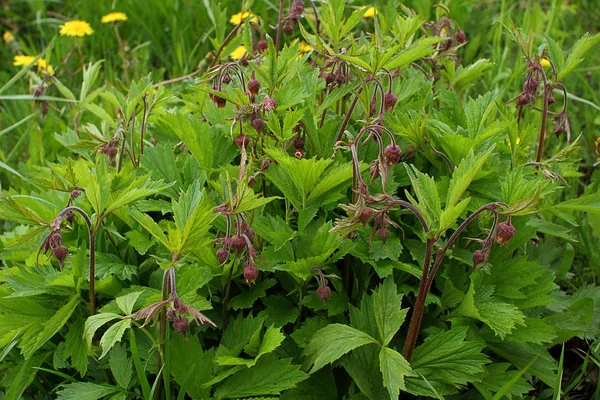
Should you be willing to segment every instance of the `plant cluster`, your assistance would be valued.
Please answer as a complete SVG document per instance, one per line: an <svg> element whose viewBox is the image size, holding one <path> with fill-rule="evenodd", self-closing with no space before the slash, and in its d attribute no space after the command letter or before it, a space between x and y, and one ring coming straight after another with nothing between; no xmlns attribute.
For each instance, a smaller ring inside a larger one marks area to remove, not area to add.
<svg viewBox="0 0 600 400"><path fill-rule="evenodd" d="M212 25L211 50L191 72L162 81L138 74L118 28L133 21L123 11L106 14L100 21L111 26L119 46L120 82L102 83L104 61L87 62L83 43L100 35L83 19L64 23L42 54L26 59L14 37L4 38L20 71L0 90L3 102L26 100L34 112L19 124L38 118L54 157L16 169L0 160L3 172L0 211L4 223L0 237L0 394L9 399L27 398L90 399L297 399L498 398L553 397L576 389L585 395L599 395L600 385L576 388L588 372L587 363L578 381L563 373L565 346L574 341L593 343L600 327L600 289L574 277L572 266L585 255L572 231L600 213L597 175L581 178L580 136L572 138L570 98L586 101L570 93L566 77L577 69L600 35L585 35L565 54L556 40L527 35L520 29L498 24L524 68L516 73L522 91L476 91L495 65L487 59L464 63L470 32L441 4L428 19L394 1L379 8L348 5L344 0L280 2L271 22L248 1L234 16L218 2L204 1ZM26 95L2 95L25 77L32 92ZM581 239L589 249L598 241L598 230L581 228ZM53 68L47 60L55 47L64 50L62 61ZM80 89L66 83L70 74L81 76ZM567 195L570 185L581 193Z"/></svg>

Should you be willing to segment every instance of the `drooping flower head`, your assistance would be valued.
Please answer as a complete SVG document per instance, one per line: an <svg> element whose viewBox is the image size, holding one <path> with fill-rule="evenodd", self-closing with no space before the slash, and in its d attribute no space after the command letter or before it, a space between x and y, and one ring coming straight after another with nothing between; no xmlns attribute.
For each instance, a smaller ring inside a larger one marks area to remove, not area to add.
<svg viewBox="0 0 600 400"><path fill-rule="evenodd" d="M88 23L82 20L73 20L69 21L62 25L60 25L60 30L59 32L61 36L66 36L83 37L87 35L91 35L94 31Z"/></svg>
<svg viewBox="0 0 600 400"><path fill-rule="evenodd" d="M101 19L101 23L107 24L108 23L116 23L129 20L126 14L122 12L112 12L103 16Z"/></svg>

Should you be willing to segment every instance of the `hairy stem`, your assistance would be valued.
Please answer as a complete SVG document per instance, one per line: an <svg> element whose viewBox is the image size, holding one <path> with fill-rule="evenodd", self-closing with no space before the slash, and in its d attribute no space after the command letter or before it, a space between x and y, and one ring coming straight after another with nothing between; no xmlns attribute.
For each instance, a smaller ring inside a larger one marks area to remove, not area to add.
<svg viewBox="0 0 600 400"><path fill-rule="evenodd" d="M340 141L341 141L342 138L345 130L348 124L354 109L359 99L359 95L361 94L363 90L363 86L361 86L352 102L343 122L337 137L336 139L336 143Z"/></svg>
<svg viewBox="0 0 600 400"><path fill-rule="evenodd" d="M279 5L278 16L277 25L276 36L276 40L275 47L276 55L278 55L280 43L281 35L281 28L282 16L284 4L284 0L280 0Z"/></svg>
<svg viewBox="0 0 600 400"><path fill-rule="evenodd" d="M546 132L547 121L548 113L548 104L549 96L551 89L545 83L544 88L543 103L542 118L538 146L536 158L536 162L541 162L543 151Z"/></svg>

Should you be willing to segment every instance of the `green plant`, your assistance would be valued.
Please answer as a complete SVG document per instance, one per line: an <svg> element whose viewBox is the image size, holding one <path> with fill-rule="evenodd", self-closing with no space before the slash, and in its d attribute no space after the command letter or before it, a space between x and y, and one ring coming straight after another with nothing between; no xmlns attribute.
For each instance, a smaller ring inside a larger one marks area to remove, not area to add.
<svg viewBox="0 0 600 400"><path fill-rule="evenodd" d="M496 87L489 74L506 58L494 47L492 60L469 58L470 30L443 4L420 13L391 1L375 11L351 1L275 3L245 2L230 24L225 2L202 2L211 27L202 44L175 63L158 54L155 63L169 70L169 77L143 67L128 69L129 20L97 41L116 34L118 60L96 60L94 35L79 44L84 64L70 60L63 37L34 59L0 90L4 108L17 117L5 132L14 132L34 118L45 137L31 141L21 164L1 153L3 170L0 214L3 219L0 288L0 384L6 398L113 399L191 398L376 399L405 397L556 398L573 391L595 364L597 345L592 344L581 367L568 370L569 343L574 340L597 341L600 292L592 283L599 268L597 220L600 207L596 176L577 173L586 137L546 136L549 127L577 132L579 108L566 105L575 92L569 80L600 35L583 35L565 56L559 44L548 36L526 35L503 18L491 34L506 35L516 68ZM51 73L35 63L51 52L65 61ZM190 63L200 48L213 50L200 62ZM36 111L33 117L18 114L24 104ZM173 23L174 35L192 39ZM13 95L24 91L25 80L33 95ZM551 104L554 96L562 96L562 106ZM579 269L589 259L591 270Z"/></svg>

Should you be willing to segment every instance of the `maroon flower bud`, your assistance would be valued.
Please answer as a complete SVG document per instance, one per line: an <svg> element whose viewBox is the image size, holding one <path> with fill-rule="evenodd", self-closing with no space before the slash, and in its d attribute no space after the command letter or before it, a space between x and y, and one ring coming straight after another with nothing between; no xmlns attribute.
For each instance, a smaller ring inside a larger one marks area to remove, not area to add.
<svg viewBox="0 0 600 400"><path fill-rule="evenodd" d="M259 118L254 118L256 119L253 119L251 124L258 133L262 133L263 130L265 125L265 121L263 119Z"/></svg>
<svg viewBox="0 0 600 400"><path fill-rule="evenodd" d="M264 160L262 160L260 164L260 169L263 170L267 169L270 165L270 160L266 159Z"/></svg>
<svg viewBox="0 0 600 400"><path fill-rule="evenodd" d="M555 98L551 95L549 95L548 98L548 104L550 105L555 103Z"/></svg>
<svg viewBox="0 0 600 400"><path fill-rule="evenodd" d="M81 193L80 192L78 189L74 189L71 193L71 199L73 199L73 200L79 197Z"/></svg>
<svg viewBox="0 0 600 400"><path fill-rule="evenodd" d="M247 52L242 58L238 60L238 63L243 66L247 66L249 62Z"/></svg>
<svg viewBox="0 0 600 400"><path fill-rule="evenodd" d="M538 81L535 77L532 77L526 81L526 89L531 92L534 93L536 92L539 86L539 82Z"/></svg>
<svg viewBox="0 0 600 400"><path fill-rule="evenodd" d="M292 12L296 14L302 14L304 10L305 6L304 1L302 0L295 0L292 7Z"/></svg>
<svg viewBox="0 0 600 400"><path fill-rule="evenodd" d="M384 155L386 159L386 162L391 165L397 165L402 155L402 152L400 148L397 144L391 144L386 147L384 151Z"/></svg>
<svg viewBox="0 0 600 400"><path fill-rule="evenodd" d="M520 94L517 100L517 104L518 106L522 106L528 104L529 102L529 97L527 94L521 93L523 94Z"/></svg>
<svg viewBox="0 0 600 400"><path fill-rule="evenodd" d="M237 234L227 239L225 239L224 243L230 247L238 251L241 251L247 244L245 238Z"/></svg>
<svg viewBox="0 0 600 400"><path fill-rule="evenodd" d="M287 35L291 34L293 31L293 27L291 23L287 22L286 22L283 28L284 33Z"/></svg>
<svg viewBox="0 0 600 400"><path fill-rule="evenodd" d="M384 110L387 111L391 111L395 106L397 102L397 98L393 93L389 92L384 95Z"/></svg>
<svg viewBox="0 0 600 400"><path fill-rule="evenodd" d="M390 233L389 229L385 228L380 228L377 232L377 234L380 240L384 243L386 242L388 237L389 237Z"/></svg>
<svg viewBox="0 0 600 400"><path fill-rule="evenodd" d="M259 81L255 79L250 79L247 84L247 86L248 90L253 97L256 97L258 94L261 85Z"/></svg>
<svg viewBox="0 0 600 400"><path fill-rule="evenodd" d="M222 248L219 248L216 253L217 258L219 262L221 265L225 263L228 259L229 257L229 253L226 249Z"/></svg>
<svg viewBox="0 0 600 400"><path fill-rule="evenodd" d="M224 84L229 84L231 81L231 77L229 73L226 73L222 76L221 81Z"/></svg>
<svg viewBox="0 0 600 400"><path fill-rule="evenodd" d="M210 94L209 97L218 108L224 108L226 104L226 100L214 94ZM221 91L215 86L214 85L212 89L216 91Z"/></svg>
<svg viewBox="0 0 600 400"><path fill-rule="evenodd" d="M372 217L374 213L373 209L369 207L365 207L365 208L359 217L360 220L363 224L364 227Z"/></svg>
<svg viewBox="0 0 600 400"><path fill-rule="evenodd" d="M294 143L293 144L295 148L299 149L304 147L305 143L305 138L300 136L294 139Z"/></svg>
<svg viewBox="0 0 600 400"><path fill-rule="evenodd" d="M251 187L255 186L257 182L256 177L254 175L250 175L248 178L248 185Z"/></svg>
<svg viewBox="0 0 600 400"><path fill-rule="evenodd" d="M485 262L486 258L485 254L483 250L476 250L473 254L473 268L477 270L477 266Z"/></svg>
<svg viewBox="0 0 600 400"><path fill-rule="evenodd" d="M295 150L294 155L297 159L300 159L304 158L305 154L305 151L302 149L300 148Z"/></svg>
<svg viewBox="0 0 600 400"><path fill-rule="evenodd" d="M501 245L508 244L514 235L516 231L515 227L508 221L497 224L496 238L497 243Z"/></svg>
<svg viewBox="0 0 600 400"><path fill-rule="evenodd" d="M60 232L59 231L55 231L50 234L48 241L50 248L54 248L60 246L62 243L62 236Z"/></svg>
<svg viewBox="0 0 600 400"><path fill-rule="evenodd" d="M262 106L266 112L271 111L275 109L277 105L276 101L271 97L267 96L266 96L262 103Z"/></svg>
<svg viewBox="0 0 600 400"><path fill-rule="evenodd" d="M60 269L62 270L63 265L66 258L68 254L68 250L65 246L61 245L57 245L59 246L54 247L52 251L54 255L59 262Z"/></svg>
<svg viewBox="0 0 600 400"><path fill-rule="evenodd" d="M64 217L69 223L73 222L75 214L71 211L67 211L64 215Z"/></svg>
<svg viewBox="0 0 600 400"><path fill-rule="evenodd" d="M322 78L326 81L326 85L329 85L335 81L335 77L333 73L329 72L325 72L322 74Z"/></svg>
<svg viewBox="0 0 600 400"><path fill-rule="evenodd" d="M48 114L49 108L49 102L47 101L42 101L40 105L40 111L43 117L44 117Z"/></svg>
<svg viewBox="0 0 600 400"><path fill-rule="evenodd" d="M239 134L234 140L237 146L241 148L242 147L247 147L249 143L249 136L244 134Z"/></svg>
<svg viewBox="0 0 600 400"><path fill-rule="evenodd" d="M189 328L189 323L186 317L181 317L177 319L172 323L172 325L173 329L178 332L184 335L185 337L185 332L187 332Z"/></svg>
<svg viewBox="0 0 600 400"><path fill-rule="evenodd" d="M254 49L256 52L263 53L268 49L268 44L266 40L265 39L261 39L254 45Z"/></svg>
<svg viewBox="0 0 600 400"><path fill-rule="evenodd" d="M331 295L331 289L327 286L320 286L316 291L317 295L320 297L323 302L323 304L326 304L326 302Z"/></svg>
<svg viewBox="0 0 600 400"><path fill-rule="evenodd" d="M243 274L247 284L250 286L253 284L257 277L259 272L257 268L254 263L248 262L244 264L244 270Z"/></svg>
<svg viewBox="0 0 600 400"><path fill-rule="evenodd" d="M176 320L177 318L177 313L175 309L171 308L169 308L168 310L167 308L166 314L168 321L172 322Z"/></svg>
<svg viewBox="0 0 600 400"><path fill-rule="evenodd" d="M466 34L463 31L459 30L458 30L455 35L455 38L457 42L461 44L465 42L466 38Z"/></svg>

